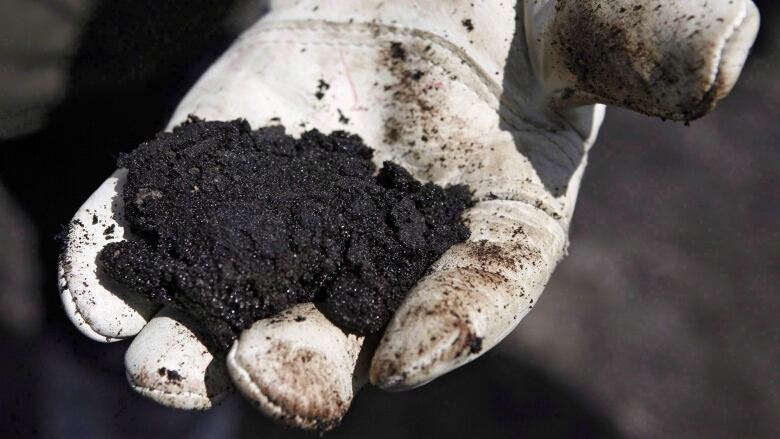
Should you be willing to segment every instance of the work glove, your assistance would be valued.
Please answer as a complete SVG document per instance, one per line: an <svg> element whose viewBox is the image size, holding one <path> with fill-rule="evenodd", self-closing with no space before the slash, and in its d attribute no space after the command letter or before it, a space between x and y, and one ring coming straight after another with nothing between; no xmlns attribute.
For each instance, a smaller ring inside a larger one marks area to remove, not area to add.
<svg viewBox="0 0 780 439"><path fill-rule="evenodd" d="M128 381L135 390L167 406L190 409L208 409L236 389L270 417L301 428L325 430L339 424L358 389L367 382L386 390L403 390L419 386L480 356L506 336L535 305L554 268L566 252L568 231L587 156L604 116L604 104L619 105L652 116L681 121L695 119L710 111L733 87L758 30L759 14L751 0L544 0L526 1L342 0L336 1L280 0L206 72L178 106L168 129L194 115L207 120L247 119L254 128L282 123L293 136L314 128L326 133L342 129L357 134L375 150L374 161L378 166L386 159L400 164L419 179L441 185L468 184L476 204L463 214L472 234L467 241L451 247L410 292L380 337L366 338L342 332L310 304L300 304L275 317L261 320L242 332L227 354L214 350L196 322L178 310L152 304L112 283L96 266L96 255L107 243L134 238L123 219L122 188L127 171L119 169L81 206L71 223L59 268L61 295L66 312L80 330L95 340L110 342L134 337L125 358Z"/></svg>

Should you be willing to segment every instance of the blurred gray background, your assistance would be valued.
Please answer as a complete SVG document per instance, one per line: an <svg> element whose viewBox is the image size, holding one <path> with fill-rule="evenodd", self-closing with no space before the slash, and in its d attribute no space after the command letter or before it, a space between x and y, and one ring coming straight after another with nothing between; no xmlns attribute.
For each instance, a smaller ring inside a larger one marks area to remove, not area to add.
<svg viewBox="0 0 780 439"><path fill-rule="evenodd" d="M780 3L759 0L763 26L753 53L734 91L714 113L688 127L610 108L599 140L590 157L571 232L570 255L561 263L537 307L505 342L478 361L413 392L390 394L367 388L356 399L342 426L326 437L473 437L780 438L780 259L780 81ZM3 390L0 394L0 434L4 437L312 437L269 423L237 397L209 413L187 413L160 407L133 394L125 382L121 358L127 343L101 345L82 338L64 319L55 285L56 233L99 182L112 171L117 152L130 149L160 129L183 93L221 51L265 10L262 1L195 1L1 0L0 7L0 347Z"/></svg>

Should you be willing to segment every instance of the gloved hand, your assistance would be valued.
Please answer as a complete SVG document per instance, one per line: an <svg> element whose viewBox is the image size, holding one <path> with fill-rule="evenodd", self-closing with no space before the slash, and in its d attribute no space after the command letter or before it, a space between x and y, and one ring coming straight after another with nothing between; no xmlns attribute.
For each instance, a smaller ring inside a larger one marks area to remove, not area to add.
<svg viewBox="0 0 780 439"><path fill-rule="evenodd" d="M325 132L344 129L360 135L375 151L374 161L395 160L419 179L445 185L465 183L474 191L475 205L464 214L471 231L471 239L450 249L411 291L377 343L340 331L310 304L300 304L280 316L259 321L242 333L224 360L208 348L195 323L176 310L159 308L119 289L96 271L95 257L106 243L132 237L123 223L120 190L126 173L117 170L83 205L73 219L58 273L65 311L84 334L103 342L135 337L126 354L127 377L134 389L167 406L208 409L235 387L266 414L298 427L326 429L340 422L357 390L368 380L383 389L400 390L418 386L478 357L505 337L533 307L567 246L567 233L586 159L605 112L601 103L621 105L646 114L676 120L691 120L709 111L734 85L758 29L758 11L750 0L675 1L671 0L539 0L517 3L493 1L376 0L274 1L270 13L250 29L209 69L179 105L168 127L175 126L191 114L210 120L245 118L255 127L281 123L294 135L313 127Z"/></svg>

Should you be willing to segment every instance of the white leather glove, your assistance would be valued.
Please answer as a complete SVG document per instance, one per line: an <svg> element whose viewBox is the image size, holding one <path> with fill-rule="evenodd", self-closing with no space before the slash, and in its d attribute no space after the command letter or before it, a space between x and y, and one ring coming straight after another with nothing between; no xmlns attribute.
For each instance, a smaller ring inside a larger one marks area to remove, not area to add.
<svg viewBox="0 0 780 439"><path fill-rule="evenodd" d="M106 243L132 238L124 226L120 190L125 173L120 169L96 191L75 215L59 270L62 299L68 315L83 333L102 342L135 337L126 354L127 377L134 389L163 404L181 408L208 409L235 387L267 415L298 427L326 429L338 423L365 380L387 390L415 388L470 361L500 342L533 307L567 246L567 233L586 159L604 115L603 103L621 105L647 114L683 121L703 115L728 93L737 78L758 29L759 15L751 0L615 0L537 0L518 3L494 1L375 0L273 1L271 12L250 29L210 68L182 101L169 123L170 128L192 114L208 120L247 119L254 128L282 122L294 136L311 127L326 132L342 129L358 134L375 150L375 163L391 160L401 164L417 178L443 185L466 183L473 190L476 204L464 214L472 233L468 241L451 247L409 294L377 344L340 331L310 304L301 304L275 318L259 321L242 333L225 359L216 357L203 343L196 325L178 311L160 308L123 292L96 271L95 257Z"/></svg>

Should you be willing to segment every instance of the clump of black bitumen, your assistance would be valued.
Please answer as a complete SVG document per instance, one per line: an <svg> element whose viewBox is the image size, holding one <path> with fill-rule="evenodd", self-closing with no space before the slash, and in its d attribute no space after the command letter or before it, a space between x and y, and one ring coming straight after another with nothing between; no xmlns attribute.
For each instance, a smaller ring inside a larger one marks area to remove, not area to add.
<svg viewBox="0 0 780 439"><path fill-rule="evenodd" d="M99 255L100 266L110 277L155 302L182 309L202 322L221 347L228 347L239 331L262 319L302 302L317 302L331 321L349 332L366 335L382 329L411 288L449 247L470 235L460 216L471 201L466 186L441 187L430 183L422 184L397 164L386 161L378 172L371 161L373 151L358 137L341 131L326 135L312 129L296 139L286 134L281 126L253 131L246 121L207 122L193 118L171 132L161 133L132 152L120 156L118 165L129 170L122 195L130 229L139 239L108 244Z"/></svg>

